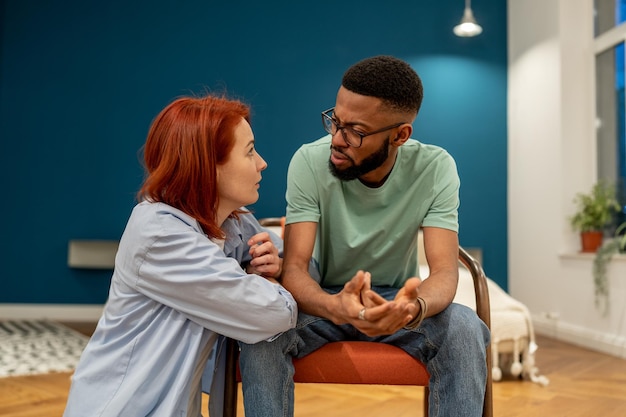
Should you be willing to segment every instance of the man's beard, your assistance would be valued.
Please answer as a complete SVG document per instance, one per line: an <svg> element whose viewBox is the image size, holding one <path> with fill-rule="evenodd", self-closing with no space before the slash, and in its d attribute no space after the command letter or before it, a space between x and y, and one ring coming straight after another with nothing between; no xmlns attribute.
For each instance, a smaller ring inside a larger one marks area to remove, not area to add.
<svg viewBox="0 0 626 417"><path fill-rule="evenodd" d="M330 158L328 163L330 172L339 179L343 181L351 181L360 177L380 167L387 159L389 155L389 144L390 142L389 137L384 141L380 148L367 157L358 165L354 164L354 160L347 155L343 154L347 158L353 163L353 165L342 170L338 169L332 162Z"/></svg>

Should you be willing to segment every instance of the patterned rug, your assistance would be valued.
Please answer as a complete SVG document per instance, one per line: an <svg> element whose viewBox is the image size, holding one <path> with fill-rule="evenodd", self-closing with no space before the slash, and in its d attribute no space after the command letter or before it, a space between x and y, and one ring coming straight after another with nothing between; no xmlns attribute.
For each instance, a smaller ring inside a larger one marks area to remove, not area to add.
<svg viewBox="0 0 626 417"><path fill-rule="evenodd" d="M0 320L0 377L30 375L54 372L66 372L73 371L89 338L61 324L44 320Z"/></svg>

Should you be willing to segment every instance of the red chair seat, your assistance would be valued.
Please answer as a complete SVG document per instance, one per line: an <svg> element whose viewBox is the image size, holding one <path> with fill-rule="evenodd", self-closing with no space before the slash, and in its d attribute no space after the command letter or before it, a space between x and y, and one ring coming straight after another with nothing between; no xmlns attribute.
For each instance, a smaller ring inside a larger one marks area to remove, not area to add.
<svg viewBox="0 0 626 417"><path fill-rule="evenodd" d="M294 382L305 383L367 384L394 385L405 385L428 386L429 374L423 363L410 356L400 348L388 344L357 341L330 342L312 353L302 358L292 360L295 368ZM237 382L242 380L237 366Z"/></svg>
<svg viewBox="0 0 626 417"><path fill-rule="evenodd" d="M316 351L300 359L294 359L295 373L293 381L307 383L371 384L393 385L414 385L423 386L428 385L429 375L424 364L408 355L400 348L388 344L357 341L330 342Z"/></svg>

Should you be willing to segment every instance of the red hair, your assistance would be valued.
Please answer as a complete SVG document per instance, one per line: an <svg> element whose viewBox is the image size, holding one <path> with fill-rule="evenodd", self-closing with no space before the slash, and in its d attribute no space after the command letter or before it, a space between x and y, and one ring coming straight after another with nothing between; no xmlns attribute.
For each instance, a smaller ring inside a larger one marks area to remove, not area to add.
<svg viewBox="0 0 626 417"><path fill-rule="evenodd" d="M144 159L147 176L138 194L138 199L165 203L178 209L195 218L209 237L223 238L224 234L217 223L217 211L219 200L217 185L217 166L226 162L229 154L234 145L234 129L244 119L249 122L250 110L248 106L239 101L207 95L203 97L183 97L172 102L159 113L151 125L144 148Z"/></svg>

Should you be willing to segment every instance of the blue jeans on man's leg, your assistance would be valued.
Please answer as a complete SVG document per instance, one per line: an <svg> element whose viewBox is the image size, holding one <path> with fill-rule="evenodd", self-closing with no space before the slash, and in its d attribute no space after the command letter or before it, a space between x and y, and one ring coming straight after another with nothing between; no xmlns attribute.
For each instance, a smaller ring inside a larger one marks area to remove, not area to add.
<svg viewBox="0 0 626 417"><path fill-rule="evenodd" d="M338 326L327 320L304 314L299 315L297 327L283 334L272 342L262 342L251 345L241 343L240 365L241 369L246 417L293 417L293 372L292 357L302 357L312 352L330 341L347 340L362 340L386 343L398 346L427 365L430 377L429 417L458 416L481 416L487 372L485 355L490 336L487 328L474 311L465 306L452 304L442 312L426 319L418 329L411 331L401 330L392 335L371 338L364 335L348 324ZM398 289L386 288L374 288L384 297L391 300Z"/></svg>

